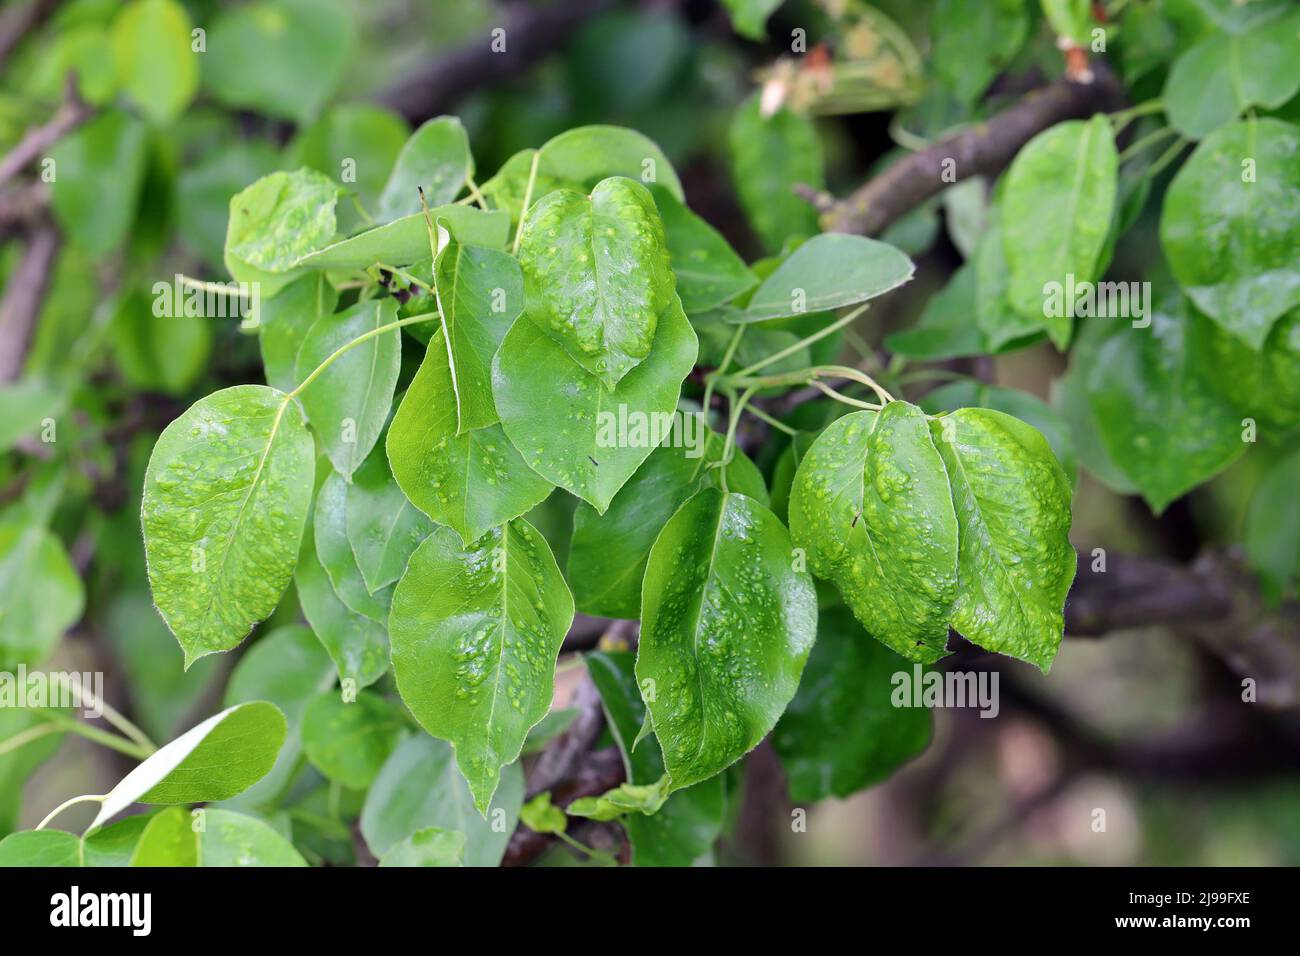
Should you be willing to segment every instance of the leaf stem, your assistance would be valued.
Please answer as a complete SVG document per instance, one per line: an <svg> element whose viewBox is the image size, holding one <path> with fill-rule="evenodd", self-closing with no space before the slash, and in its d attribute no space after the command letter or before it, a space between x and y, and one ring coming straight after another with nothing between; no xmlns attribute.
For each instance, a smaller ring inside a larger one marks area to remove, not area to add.
<svg viewBox="0 0 1300 956"><path fill-rule="evenodd" d="M775 353L735 373L735 378L747 377L760 370L830 335L854 321L869 308L869 303L864 303L822 329Z"/></svg>
<svg viewBox="0 0 1300 956"><path fill-rule="evenodd" d="M1123 163L1151 145L1171 135L1178 135L1177 130L1171 126L1164 126L1134 141L1118 155L1119 162Z"/></svg>
<svg viewBox="0 0 1300 956"><path fill-rule="evenodd" d="M286 395L286 402L298 396L308 387L335 361L352 348L372 338L409 325L440 319L439 312L431 312L408 317L371 329L341 346L323 360L302 382Z"/></svg>
<svg viewBox="0 0 1300 956"><path fill-rule="evenodd" d="M51 716L51 722L68 732L74 733L100 745L142 761L152 755L156 749L102 730L63 715Z"/></svg>
<svg viewBox="0 0 1300 956"><path fill-rule="evenodd" d="M540 149L534 153L523 201L520 211L520 219L515 234L512 246L511 255L517 256L521 240L523 224L530 205L538 169L540 156Z"/></svg>
<svg viewBox="0 0 1300 956"><path fill-rule="evenodd" d="M798 430L789 426L770 415L755 405L750 405L745 408L749 413L774 428L783 432L788 435L793 436L797 434Z"/></svg>
<svg viewBox="0 0 1300 956"><path fill-rule="evenodd" d="M65 801L49 813L34 829L40 831L56 817L67 808L84 802L104 802L109 795L85 795L77 796Z"/></svg>
<svg viewBox="0 0 1300 956"><path fill-rule="evenodd" d="M1112 124L1114 134L1118 135L1133 120L1146 115L1164 111L1164 102L1162 98L1157 97L1123 110L1109 114L1109 119Z"/></svg>
<svg viewBox="0 0 1300 956"><path fill-rule="evenodd" d="M83 685L78 687L78 692L84 703L88 704L91 709L99 709L106 720L120 731L128 738L151 753L158 749L157 745L137 726L105 701L101 699L90 690Z"/></svg>
<svg viewBox="0 0 1300 956"><path fill-rule="evenodd" d="M472 175L467 175L466 180L466 185L474 201L482 211L487 211L486 199L485 199Z"/></svg>
<svg viewBox="0 0 1300 956"><path fill-rule="evenodd" d="M59 726L54 721L47 721L29 728L5 740L0 742L0 757L19 749L29 743L42 737L60 730Z"/></svg>
<svg viewBox="0 0 1300 956"><path fill-rule="evenodd" d="M706 422L709 416L710 404L716 383L715 374L723 374L733 359L746 327L745 325L740 325L734 334L715 373L707 377L703 397L702 406Z"/></svg>
<svg viewBox="0 0 1300 956"><path fill-rule="evenodd" d="M813 379L810 384L828 396L843 403L866 410L878 411L884 406L864 402L846 395L821 381Z"/></svg>

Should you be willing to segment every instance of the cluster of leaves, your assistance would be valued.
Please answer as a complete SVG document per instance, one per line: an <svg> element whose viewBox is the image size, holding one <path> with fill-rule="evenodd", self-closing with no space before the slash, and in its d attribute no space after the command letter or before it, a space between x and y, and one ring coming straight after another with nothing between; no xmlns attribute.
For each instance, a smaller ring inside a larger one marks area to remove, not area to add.
<svg viewBox="0 0 1300 956"><path fill-rule="evenodd" d="M1190 0L1132 5L1116 23L1096 25L1087 3L937 3L928 26L934 58L921 99L899 112L900 133L929 137L987 115L986 89L1003 68L1056 55L1052 36L1115 42L1128 84L1163 94L1122 114L1060 123L1031 140L993 190L979 179L957 184L875 240L818 232L816 213L790 187L826 184L820 137L807 114L751 98L736 112L727 141L737 196L768 256L748 264L689 206L668 155L640 132L581 125L512 156L482 183L461 121L441 116L411 132L374 108L339 109L297 139L288 164L246 142L182 177L177 193L230 199L218 222L209 203L191 203L182 235L242 285L267 384L227 387L193 403L147 449L140 514L152 601L181 648L189 679L262 628L230 677L223 710L160 749L130 733L141 764L108 793L85 836L40 828L0 841L0 863L191 865L349 859L351 817L382 865L493 865L517 823L565 837L566 815L624 822L637 864L687 864L706 854L729 823L737 762L770 733L797 802L847 795L887 776L929 743L929 713L890 706L891 674L944 656L950 632L1048 671L1062 640L1064 602L1074 574L1070 501L1079 466L1160 510L1243 455L1244 418L1280 453L1300 427L1300 284L1295 277L1300 131L1284 112L1300 87L1287 5ZM135 227L165 149L151 124L173 121L201 89L220 103L306 123L340 78L314 64L342 62L346 30L302 0L235 8L210 33L211 61L134 56L132 44L190 45L189 19L172 0L138 0L107 19L88 14L60 63L106 44L131 68L80 83L97 104L123 96L133 110L108 109L58 146L54 214L79 247L105 252L129 239L150 257L161 240ZM573 713L551 710L558 655L576 613L640 621L637 649L604 648L584 655L628 782L559 811L545 795L525 804L521 759L562 731ZM0 525L0 667L40 663L83 611L84 589L52 527L64 478L40 471ZM1149 328L1044 308L1045 290L1100 281L1125 237L1132 238L1188 138L1201 140L1167 185L1157 226L1169 273L1155 265ZM146 335L142 268L111 324L116 363L137 387L183 395L209 361L210 321L170 318ZM833 363L866 304L907 282L938 227L938 207L965 262L912 326L886 339L895 362L866 371ZM1054 408L1025 393L962 380L906 402L904 363L1006 353L1047 342L1071 356ZM1278 453L1248 521L1248 548L1277 594L1295 577L1300 532L1270 518L1291 506L1300 458ZM0 782L24 779L67 715L4 709ZM15 386L11 444L66 394L66 386L35 378ZM1246 56L1256 67L1228 101L1188 96L1188 78L1211 68L1234 78ZM311 69L259 53L288 20ZM777 3L733 3L738 29L754 36ZM641 426L699 415L698 444ZM757 463L743 451L746 414L768 439ZM173 723L195 685L173 679L175 695L159 694ZM812 387L825 397L778 417L784 395ZM142 659L175 649L122 641L122 653ZM133 802L169 808L102 825ZM153 609L121 605L121 634Z"/></svg>

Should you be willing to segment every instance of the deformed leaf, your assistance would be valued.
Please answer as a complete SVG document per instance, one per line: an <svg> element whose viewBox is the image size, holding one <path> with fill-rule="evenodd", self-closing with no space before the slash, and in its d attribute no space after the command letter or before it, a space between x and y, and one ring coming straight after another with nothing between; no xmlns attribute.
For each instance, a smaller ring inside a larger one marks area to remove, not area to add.
<svg viewBox="0 0 1300 956"><path fill-rule="evenodd" d="M133 803L176 805L224 800L239 794L270 771L285 739L286 723L284 715L272 704L261 701L233 706L207 719L161 748L123 778L108 794L90 828L95 829Z"/></svg>
<svg viewBox="0 0 1300 956"><path fill-rule="evenodd" d="M453 528L467 546L491 529L523 514L545 499L554 485L530 469L498 424L491 424L457 435L455 396L442 330L432 339L420 367L394 417L385 445L394 478L409 501L435 521Z"/></svg>
<svg viewBox="0 0 1300 956"><path fill-rule="evenodd" d="M565 811L551 803L551 795L549 791L543 791L524 805L520 812L520 820L523 825L536 832L554 834L564 833L567 827L567 820Z"/></svg>
<svg viewBox="0 0 1300 956"><path fill-rule="evenodd" d="M312 441L296 405L285 394L266 386L246 385L223 389L198 401L164 430L155 446L146 472L141 512L146 557L154 601L184 651L187 666L204 655L233 648L276 607L292 575L311 501L314 454Z"/></svg>
<svg viewBox="0 0 1300 956"><path fill-rule="evenodd" d="M641 184L620 177L602 180L588 197L572 189L556 190L531 206L522 225L518 259L524 275L528 319L563 346L569 356L611 389L650 354L659 317L673 300L674 286L662 221L651 195Z"/></svg>
<svg viewBox="0 0 1300 956"><path fill-rule="evenodd" d="M944 466L932 438L924 412L907 402L892 402L879 412L855 412L830 423L804 457L796 474L790 497L790 529L795 546L806 549L810 571L835 583L849 608L872 636L906 658L930 663L946 654L948 623L958 588L958 526Z"/></svg>
<svg viewBox="0 0 1300 956"><path fill-rule="evenodd" d="M668 798L671 780L665 773L656 783L641 785L625 783L601 795L581 798L573 801L566 809L570 815L602 821L614 820L633 813L640 813L648 816L656 814L664 805Z"/></svg>
<svg viewBox="0 0 1300 956"><path fill-rule="evenodd" d="M271 296L290 282L299 259L331 242L336 230L336 204L341 189L328 177L311 169L303 168L291 173L279 171L259 179L232 198L225 250L225 265L235 279L242 282L260 282L263 297Z"/></svg>
<svg viewBox="0 0 1300 956"><path fill-rule="evenodd" d="M503 429L530 467L544 477L603 510L659 442L652 439L653 429L670 426L682 383L696 359L697 339L675 297L659 320L652 349L646 360L627 374L613 391L571 359L566 350L531 322L517 321L499 348L493 364L493 390Z"/></svg>
<svg viewBox="0 0 1300 956"><path fill-rule="evenodd" d="M1067 536L1071 520L1069 482L1048 443L1036 429L1008 415L987 409L961 409L930 423L934 441L946 468L959 528L958 590L950 625L969 640L986 649L1026 660L1047 672L1057 652L1063 633L1063 605L1076 569L1076 556Z"/></svg>
<svg viewBox="0 0 1300 956"><path fill-rule="evenodd" d="M550 710L556 657L574 614L571 595L545 540L529 523L517 518L466 548L449 528L438 528L415 552L395 592L389 624L394 670L400 695L421 725L432 735L451 742L478 809L486 815L502 767L517 760L530 729Z"/></svg>
<svg viewBox="0 0 1300 956"><path fill-rule="evenodd" d="M666 525L651 550L643 583L641 636L636 665L638 683L653 688L645 696L673 789L680 789L717 774L757 745L773 726L794 694L815 635L817 611L813 582L807 572L794 570L789 534L771 512L749 497L706 488L683 505Z"/></svg>

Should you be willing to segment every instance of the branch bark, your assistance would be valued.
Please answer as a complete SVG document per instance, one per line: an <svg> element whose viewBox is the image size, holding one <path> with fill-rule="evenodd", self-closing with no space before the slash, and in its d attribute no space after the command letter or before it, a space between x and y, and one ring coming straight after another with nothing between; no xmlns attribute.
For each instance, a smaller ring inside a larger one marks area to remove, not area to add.
<svg viewBox="0 0 1300 956"><path fill-rule="evenodd" d="M63 102L50 121L43 125L30 129L18 143L0 161L0 184L6 182L28 165L45 154L52 145L69 132L86 121L93 113L92 108L82 100L77 91L75 77L70 74L67 80Z"/></svg>
<svg viewBox="0 0 1300 956"><path fill-rule="evenodd" d="M48 15L58 6L59 0L31 0L25 3L9 3L0 14L0 66L4 65L9 55L30 32L39 26Z"/></svg>
<svg viewBox="0 0 1300 956"><path fill-rule="evenodd" d="M843 199L836 200L806 186L796 186L796 191L821 211L824 230L876 236L901 216L955 183L975 175L999 173L1025 144L1038 133L1064 120L1085 117L1119 101L1122 93L1111 72L1100 68L1093 82L1085 84L1063 80L1029 94L987 122L973 126L898 161Z"/></svg>
<svg viewBox="0 0 1300 956"><path fill-rule="evenodd" d="M487 35L428 64L381 95L381 102L416 123L445 112L466 94L520 75L536 63L564 45L572 38L574 30L586 19L614 5L615 0L567 0L543 7L515 4L503 24L505 49L500 52L493 50L493 36Z"/></svg>
<svg viewBox="0 0 1300 956"><path fill-rule="evenodd" d="M47 223L31 234L21 261L7 283L0 305L0 384L13 381L20 375L60 245L59 233L52 225Z"/></svg>

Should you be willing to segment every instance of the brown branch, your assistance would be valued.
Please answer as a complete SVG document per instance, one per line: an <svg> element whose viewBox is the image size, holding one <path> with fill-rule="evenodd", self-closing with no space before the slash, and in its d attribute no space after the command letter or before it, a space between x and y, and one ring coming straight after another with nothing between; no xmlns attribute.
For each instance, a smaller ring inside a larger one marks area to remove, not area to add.
<svg viewBox="0 0 1300 956"><path fill-rule="evenodd" d="M954 183L976 175L996 173L1008 165L1017 152L1038 133L1064 120L1085 117L1118 102L1121 94L1112 73L1100 68L1093 83L1084 84L1062 80L1028 95L987 122L973 126L898 161L841 200L828 203L825 196L803 185L795 190L823 213L822 224L827 231L877 235L900 217Z"/></svg>
<svg viewBox="0 0 1300 956"><path fill-rule="evenodd" d="M584 20L614 5L614 0L566 0L542 7L519 4L513 5L503 25L505 50L493 51L493 36L486 32L471 43L433 61L382 94L380 101L415 123L447 111L464 95L521 75L538 62L567 43Z"/></svg>
<svg viewBox="0 0 1300 956"><path fill-rule="evenodd" d="M82 100L77 91L75 75L68 75L63 102L51 120L43 125L30 129L18 143L0 161L0 184L6 182L28 165L44 155L51 146L69 132L87 120L93 113L92 108Z"/></svg>
<svg viewBox="0 0 1300 956"><path fill-rule="evenodd" d="M59 234L52 225L46 224L32 233L22 258L6 285L3 298L0 302L0 384L14 380L20 375L60 244Z"/></svg>
<svg viewBox="0 0 1300 956"><path fill-rule="evenodd" d="M0 14L0 67L2 67L10 54L28 34L39 26L58 4L60 0L31 0L25 3L9 3Z"/></svg>

